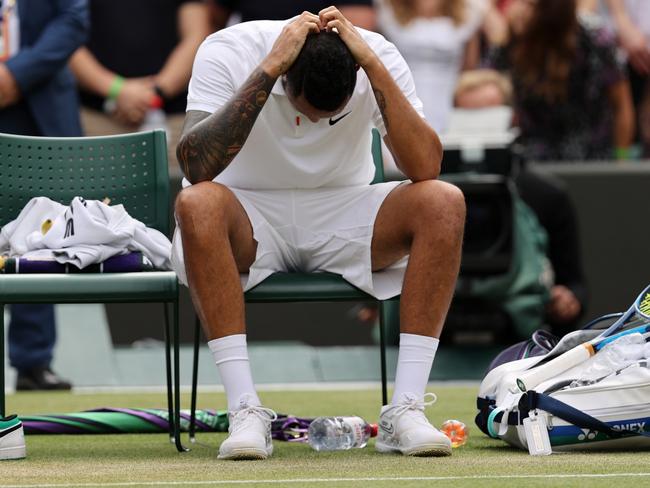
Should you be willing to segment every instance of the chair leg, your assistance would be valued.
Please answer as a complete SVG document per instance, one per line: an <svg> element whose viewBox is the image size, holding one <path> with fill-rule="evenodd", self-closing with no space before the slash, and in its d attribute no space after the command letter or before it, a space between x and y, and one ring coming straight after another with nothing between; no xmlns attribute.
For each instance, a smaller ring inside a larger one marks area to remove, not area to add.
<svg viewBox="0 0 650 488"><path fill-rule="evenodd" d="M5 407L5 338L4 315L4 303L0 303L0 373L0 418L4 418L6 414Z"/></svg>
<svg viewBox="0 0 650 488"><path fill-rule="evenodd" d="M170 442L174 443L175 422L173 401L172 380L171 354L170 331L170 325L168 308L168 304L163 302L165 322L165 353L166 373L167 393L168 415Z"/></svg>
<svg viewBox="0 0 650 488"><path fill-rule="evenodd" d="M387 308L388 302L384 301L379 301L379 325L380 347L381 366L382 388L382 405L388 405L387 394L387 383L386 360L386 350L385 329L386 325L385 323L388 312Z"/></svg>
<svg viewBox="0 0 650 488"><path fill-rule="evenodd" d="M189 430L190 443L195 443L196 412L197 389L198 375L199 349L199 344L201 329L201 324L197 315L195 318L194 344L193 353L193 366L192 379L191 402L191 412Z"/></svg>
<svg viewBox="0 0 650 488"><path fill-rule="evenodd" d="M173 304L173 334L174 356L174 390L175 395L174 408L174 436L176 448L180 452L185 452L190 450L183 446L181 441L180 410L180 367L179 320L179 302L177 297Z"/></svg>

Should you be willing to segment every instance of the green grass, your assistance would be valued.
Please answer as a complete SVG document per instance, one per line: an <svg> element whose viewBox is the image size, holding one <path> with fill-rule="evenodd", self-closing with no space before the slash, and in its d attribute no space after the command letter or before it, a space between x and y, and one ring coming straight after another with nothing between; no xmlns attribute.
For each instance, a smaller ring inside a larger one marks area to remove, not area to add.
<svg viewBox="0 0 650 488"><path fill-rule="evenodd" d="M27 436L28 455L27 460L0 462L0 486L89 486L108 483L112 486L207 486L288 486L359 487L376 485L382 487L438 487L543 486L562 487L585 486L644 486L650 482L650 475L631 476L650 472L646 462L649 452L559 454L548 457L532 457L526 452L510 448L502 442L485 437L473 424L475 387L435 387L440 400L426 411L434 424L439 425L448 418L457 418L471 427L469 443L455 450L451 458L411 458L376 453L371 442L368 448L344 452L318 453L303 444L276 442L274 456L268 460L252 462L216 460L217 447L226 434L199 434L197 443L189 453L177 453L165 434L82 436ZM263 402L280 412L303 416L358 414L370 421L377 421L381 393L372 391L301 392L266 392L261 395ZM114 394L24 393L9 396L7 403L9 413L28 414L64 413L105 406L120 407L165 407L164 394ZM223 408L225 402L222 394L200 394L199 408ZM560 478L555 475L620 474L615 478ZM183 405L190 405L186 396Z"/></svg>

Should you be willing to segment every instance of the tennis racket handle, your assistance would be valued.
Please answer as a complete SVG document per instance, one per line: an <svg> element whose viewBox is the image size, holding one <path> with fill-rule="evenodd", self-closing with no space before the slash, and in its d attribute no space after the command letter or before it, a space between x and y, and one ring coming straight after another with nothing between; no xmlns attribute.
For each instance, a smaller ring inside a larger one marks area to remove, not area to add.
<svg viewBox="0 0 650 488"><path fill-rule="evenodd" d="M534 388L543 382L548 380L562 373L588 359L595 353L593 346L588 343L583 343L564 353L545 364L526 372L521 373L516 380L518 388L522 391L526 391Z"/></svg>

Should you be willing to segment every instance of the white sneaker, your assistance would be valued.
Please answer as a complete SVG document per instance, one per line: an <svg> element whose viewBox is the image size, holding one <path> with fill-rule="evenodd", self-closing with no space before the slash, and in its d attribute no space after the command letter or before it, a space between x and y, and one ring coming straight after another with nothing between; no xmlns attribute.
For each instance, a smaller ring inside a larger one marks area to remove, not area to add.
<svg viewBox="0 0 650 488"><path fill-rule="evenodd" d="M429 423L424 413L425 406L432 405L436 400L436 396L432 393L427 393L421 398L413 394L404 393L397 404L386 405L382 407L380 414L378 435L375 447L378 452L385 453L397 452L410 456L446 456L451 455L452 451L450 439ZM430 401L425 401L428 397Z"/></svg>
<svg viewBox="0 0 650 488"><path fill-rule="evenodd" d="M233 460L248 460L265 459L271 455L273 451L271 435L271 423L278 418L274 411L265 407L249 405L246 399L242 399L238 410L229 412L229 436L220 446L218 458Z"/></svg>
<svg viewBox="0 0 650 488"><path fill-rule="evenodd" d="M15 414L6 418L0 417L0 460L20 459L26 457L26 447L24 437L23 424Z"/></svg>

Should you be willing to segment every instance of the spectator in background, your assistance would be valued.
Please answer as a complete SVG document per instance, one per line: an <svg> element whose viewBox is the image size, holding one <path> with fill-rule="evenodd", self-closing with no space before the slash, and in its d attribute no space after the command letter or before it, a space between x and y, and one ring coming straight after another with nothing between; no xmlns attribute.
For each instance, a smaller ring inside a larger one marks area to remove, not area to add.
<svg viewBox="0 0 650 488"><path fill-rule="evenodd" d="M514 181L521 198L534 212L548 235L548 257L553 268L555 282L551 289L550 301L547 307L545 321L556 335L561 336L577 328L587 301L587 290L584 280L579 242L577 216L572 202L562 182L550 175L524 167L515 176ZM465 72L461 77L455 93L455 106L464 109L480 109L511 104L512 88L510 81L496 71L485 69Z"/></svg>
<svg viewBox="0 0 650 488"><path fill-rule="evenodd" d="M83 108L81 114L84 131L88 136L119 134L154 128L148 117L160 102L167 116L163 126L167 129L170 167L176 170L175 148L179 139L184 117L188 82L191 75L192 64L197 48L210 31L208 11L205 5L199 0L90 0L91 31L88 43L77 51L69 63L80 85Z"/></svg>
<svg viewBox="0 0 650 488"><path fill-rule="evenodd" d="M454 106L458 108L469 109L478 109L499 106L511 106L513 93L512 85L509 79L499 73L498 71L489 69L477 69L464 72L460 77L454 93Z"/></svg>
<svg viewBox="0 0 650 488"><path fill-rule="evenodd" d="M617 154L624 158L632 140L634 124L629 84L616 58L615 46L604 29L584 26L578 19L575 0L514 0L508 10L511 36L507 44L492 53L489 64L498 69L510 72L514 83L514 100L517 123L521 131L521 141L526 157L531 160L543 161L610 159Z"/></svg>
<svg viewBox="0 0 650 488"><path fill-rule="evenodd" d="M482 56L486 55L486 48L493 46L499 46L505 44L508 37L508 23L507 19L510 15L509 10L512 5L517 3L517 0L490 0L487 14L483 26L484 41L482 47ZM593 18L599 0L577 0L577 9L579 14L584 18Z"/></svg>
<svg viewBox="0 0 650 488"><path fill-rule="evenodd" d="M2 37L0 44L0 132L36 136L81 136L78 109L78 102L73 78L66 66L69 56L85 41L88 25L88 16L86 0L61 0L54 2L43 0L6 0L0 5ZM48 304L11 305L11 320L8 334L10 363L18 372L16 390L70 389L70 383L53 373L50 366L56 338L54 307Z"/></svg>
<svg viewBox="0 0 650 488"><path fill-rule="evenodd" d="M239 21L244 22L258 20L283 20L300 14L304 11L317 12L334 4L344 16L356 26L369 30L375 30L376 26L375 12L372 6L372 0L343 0L336 2L329 0L276 0L267 2L256 0L205 0L210 7L214 30L224 29L231 21L232 14L239 14Z"/></svg>
<svg viewBox="0 0 650 488"><path fill-rule="evenodd" d="M484 0L377 0L378 24L381 31L400 50L412 72L417 92L423 103L426 119L437 132L445 132L453 102L453 94L460 72L464 69L477 67L479 60L479 32L489 4Z"/></svg>
<svg viewBox="0 0 650 488"><path fill-rule="evenodd" d="M650 5L647 0L607 0L606 2L615 26L619 43L626 53L628 60L628 69L634 102L637 114L637 121L640 139L643 146L643 156L650 159Z"/></svg>
<svg viewBox="0 0 650 488"><path fill-rule="evenodd" d="M521 199L531 208L548 235L548 256L553 269L554 283L550 291L550 299L546 311L545 321L554 333L560 337L580 326L580 320L585 310L588 297L582 266L579 238L579 229L576 211L563 182L549 174L525 168L516 175L514 180Z"/></svg>

